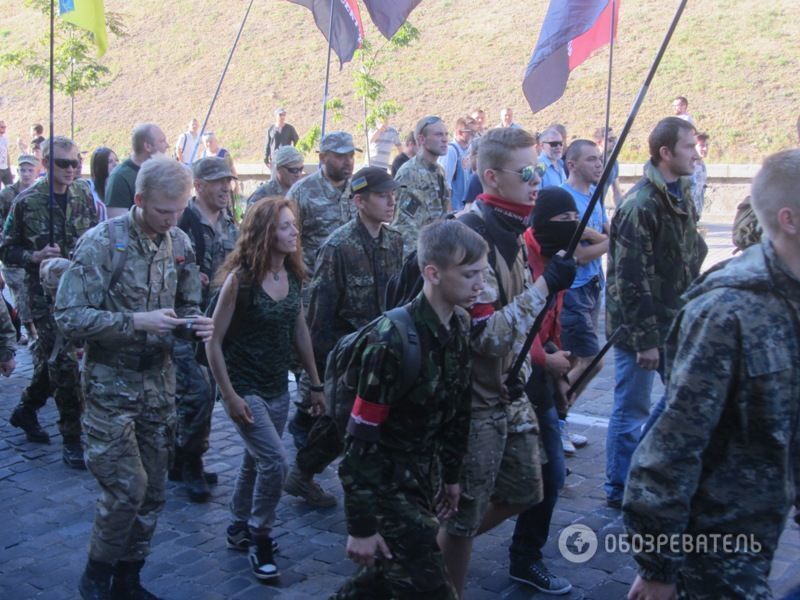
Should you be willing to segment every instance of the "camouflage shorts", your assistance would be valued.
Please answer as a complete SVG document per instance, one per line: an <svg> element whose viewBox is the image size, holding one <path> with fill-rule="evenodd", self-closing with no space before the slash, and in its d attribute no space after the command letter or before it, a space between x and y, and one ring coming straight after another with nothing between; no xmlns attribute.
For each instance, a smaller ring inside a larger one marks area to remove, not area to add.
<svg viewBox="0 0 800 600"><path fill-rule="evenodd" d="M543 495L541 465L538 434L535 430L509 434L507 413L504 407L499 406L477 413L473 412L471 421L467 454L465 458L461 483L461 496L458 513L443 525L449 534L465 537L475 537L490 503L495 504L533 505L541 501Z"/></svg>

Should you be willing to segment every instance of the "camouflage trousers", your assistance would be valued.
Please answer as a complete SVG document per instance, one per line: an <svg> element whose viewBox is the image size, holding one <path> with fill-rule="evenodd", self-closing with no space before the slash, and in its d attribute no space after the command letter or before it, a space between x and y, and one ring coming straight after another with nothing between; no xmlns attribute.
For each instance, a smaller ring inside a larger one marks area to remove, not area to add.
<svg viewBox="0 0 800 600"><path fill-rule="evenodd" d="M392 498L382 497L379 501L378 529L392 553L392 560L381 559L372 567L363 567L345 583L332 598L339 600L372 599L397 599L454 600L458 597L446 569L443 557L436 540L439 523L429 507L422 507L427 503L398 491Z"/></svg>
<svg viewBox="0 0 800 600"><path fill-rule="evenodd" d="M13 302L19 316L21 322L25 324L32 321L30 307L24 282L25 270L22 268L3 267L2 274L11 291Z"/></svg>
<svg viewBox="0 0 800 600"><path fill-rule="evenodd" d="M165 501L166 474L174 442L175 410L174 404L175 375L173 366L168 361L163 367L140 372L87 362L83 381L86 398L84 421L87 441L85 454L87 466L100 485L101 493L97 502L89 553L91 559L106 562L143 560L149 552L158 517Z"/></svg>
<svg viewBox="0 0 800 600"><path fill-rule="evenodd" d="M53 394L59 413L58 428L65 441L78 441L81 434L81 420L82 404L78 365L73 346L65 344L52 316L47 316L34 319L38 337L31 347L31 352L34 366L32 378L27 388L22 392L20 405L36 412L44 406L49 396ZM55 345L61 346L54 353Z"/></svg>
<svg viewBox="0 0 800 600"><path fill-rule="evenodd" d="M176 411L177 415L176 444L179 453L183 456L193 455L200 456L208 450L214 400L214 396L211 383L207 369L199 364L195 358L195 345L191 342L183 340L176 340L173 353L176 372Z"/></svg>
<svg viewBox="0 0 800 600"><path fill-rule="evenodd" d="M684 568L679 572L677 582L677 599L682 600L715 600L732 598L746 598L750 600L768 600L773 598L768 582L773 552L765 551L759 554L752 553L720 554L695 554L687 556Z"/></svg>

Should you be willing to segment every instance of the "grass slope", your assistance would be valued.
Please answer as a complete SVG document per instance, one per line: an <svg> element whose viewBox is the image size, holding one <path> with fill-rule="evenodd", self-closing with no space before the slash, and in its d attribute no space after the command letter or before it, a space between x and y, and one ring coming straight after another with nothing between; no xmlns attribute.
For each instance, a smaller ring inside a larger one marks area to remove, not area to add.
<svg viewBox="0 0 800 600"><path fill-rule="evenodd" d="M758 162L764 154L795 145L795 125L800 109L800 3L795 0L691 0L623 152L623 160L642 160L646 154L646 136L656 120L670 113L672 96L687 95L695 122L712 136L712 162ZM604 120L608 49L602 50L573 73L563 99L533 116L521 92L521 80L547 8L546 0L424 0L409 19L422 31L421 41L397 54L380 75L387 84L385 99L396 99L404 108L393 121L406 132L423 114L438 113L448 122L476 106L485 108L493 125L503 105L514 107L517 122L537 130L556 120L567 125L571 137L589 135ZM133 123L148 120L160 123L173 142L191 117L205 114L247 4L247 0L106 0L107 9L123 13L130 36L122 40L112 38L105 62L115 74L109 86L76 98L76 138L85 149L104 143L126 155ZM285 106L301 135L319 119L327 47L308 10L284 0L256 1L209 124L239 161L260 161L264 132L277 105ZM612 125L619 131L676 7L678 0L622 0L612 103ZM47 86L41 82L27 82L16 73L0 72L0 117L8 122L10 139L27 138L29 123L47 121ZM47 31L46 17L10 0L4 8L0 31L3 48L30 43ZM345 101L345 117L333 127L356 131L362 108L352 89L353 62L340 71L332 67L331 95ZM62 133L69 129L69 99L57 96L56 127ZM376 41L379 35L361 5L367 36Z"/></svg>

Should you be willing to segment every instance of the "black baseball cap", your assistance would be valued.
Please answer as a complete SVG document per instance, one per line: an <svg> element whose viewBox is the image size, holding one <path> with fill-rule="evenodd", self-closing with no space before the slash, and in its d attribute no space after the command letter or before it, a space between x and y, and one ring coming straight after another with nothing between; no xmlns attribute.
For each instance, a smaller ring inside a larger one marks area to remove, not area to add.
<svg viewBox="0 0 800 600"><path fill-rule="evenodd" d="M401 186L388 174L387 170L376 167L365 167L356 172L353 176L351 182L352 191L355 193L367 193L374 192L379 193L394 190Z"/></svg>

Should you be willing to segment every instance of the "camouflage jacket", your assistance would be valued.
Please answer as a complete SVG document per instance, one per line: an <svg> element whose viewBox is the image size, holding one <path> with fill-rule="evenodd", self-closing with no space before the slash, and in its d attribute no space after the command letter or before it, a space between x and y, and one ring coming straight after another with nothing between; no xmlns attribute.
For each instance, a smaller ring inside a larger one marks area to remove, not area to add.
<svg viewBox="0 0 800 600"><path fill-rule="evenodd" d="M685 297L687 303L677 315L666 342L668 374L666 409L643 439L633 458L623 506L625 525L631 534L751 534L765 556L772 556L792 504L796 504L800 472L800 282L777 255L769 242L762 243L710 271L692 285ZM672 582L683 561L683 555L666 552L637 554L640 575L649 580Z"/></svg>
<svg viewBox="0 0 800 600"><path fill-rule="evenodd" d="M12 184L4 187L0 193L0 229L2 229L2 224L4 224L9 213L14 200L19 194L21 190L19 189L20 181L18 180ZM2 236L0 232L0 240Z"/></svg>
<svg viewBox="0 0 800 600"><path fill-rule="evenodd" d="M6 307L5 303L0 301L0 362L6 362L15 356L16 344L16 332L10 315Z"/></svg>
<svg viewBox="0 0 800 600"><path fill-rule="evenodd" d="M47 316L52 306L52 299L45 295L39 279L39 265L32 262L32 254L48 245L50 217L48 179L44 177L18 195L5 222L3 241L0 251L0 257L6 265L24 267L26 271L25 283L33 319ZM70 259L79 238L99 222L93 198L87 185L75 182L67 188L66 214L57 203L53 210L54 243L60 247L62 257Z"/></svg>
<svg viewBox="0 0 800 600"><path fill-rule="evenodd" d="M308 273L312 273L317 252L329 235L337 228L354 218L357 212L352 200L352 195L349 180L341 191L332 185L320 170L296 182L287 193L286 197L295 201L298 209L304 263Z"/></svg>
<svg viewBox="0 0 800 600"><path fill-rule="evenodd" d="M424 226L444 216L450 209L450 192L445 182L444 169L437 163L431 164L425 161L420 153L401 166L395 178L402 186L397 193L397 205L393 225L402 235L405 252L410 253L415 250L419 230Z"/></svg>
<svg viewBox="0 0 800 600"><path fill-rule="evenodd" d="M184 232L176 227L157 241L153 241L144 233L134 217L136 207L132 207L128 213L102 223L83 237L75 251L72 265L62 277L55 300L55 320L67 338L87 340L89 361L94 353L139 355L159 349L168 350L172 347L173 334L158 335L133 329L133 313L173 308L180 318L200 314L201 289L198 268L190 241ZM109 230L117 220L124 220L128 227L127 257L119 280L109 289L112 272L112 251L109 240ZM184 256L180 256L172 249L177 246L183 248Z"/></svg>
<svg viewBox="0 0 800 600"><path fill-rule="evenodd" d="M275 196L286 196L288 189L282 186L276 177L272 177L266 182L259 185L249 197L246 202L246 206L249 207L257 201L266 197Z"/></svg>
<svg viewBox="0 0 800 600"><path fill-rule="evenodd" d="M191 210L200 223L204 238L204 255L195 257L200 271L209 275L209 279L213 280L217 270L223 263L228 254L232 251L238 238L238 228L228 211L223 210L215 225L212 225L196 204L196 198L192 198L186 210ZM206 308L210 295L213 290L211 285L203 286L201 308ZM188 228L185 232L191 241L193 249L197 252L197 245L192 229Z"/></svg>
<svg viewBox="0 0 800 600"><path fill-rule="evenodd" d="M334 231L319 250L310 287L310 299L307 316L317 363L324 367L326 357L339 338L358 329L385 311L385 291L389 278L401 269L403 260L402 241L400 234L387 226L382 226L378 239L373 239L357 215L353 220Z"/></svg>
<svg viewBox="0 0 800 600"><path fill-rule="evenodd" d="M415 386L403 397L395 397L402 358L402 344L400 336L388 318L383 318L355 351L362 361L356 399L348 427L345 455L338 469L345 493L345 509L349 534L366 538L376 532L383 506L395 496L404 495L418 502L427 510L431 511L439 464L443 482L451 484L459 481L463 458L466 452L470 421L469 376L471 365L469 346L469 321L465 311L457 308L446 329L425 297L421 294L412 302L410 310L418 332L422 357L422 367Z"/></svg>
<svg viewBox="0 0 800 600"><path fill-rule="evenodd" d="M708 248L697 231L694 205L691 194L692 181L690 177L680 178L681 199L677 199L669 193L663 178L655 166L649 162L644 167L644 177L629 191L612 220L607 267L607 288L606 292L607 330L609 335L621 324L627 328L620 337L619 346L632 351L642 351L662 346L671 321L682 305L681 296L699 273Z"/></svg>

